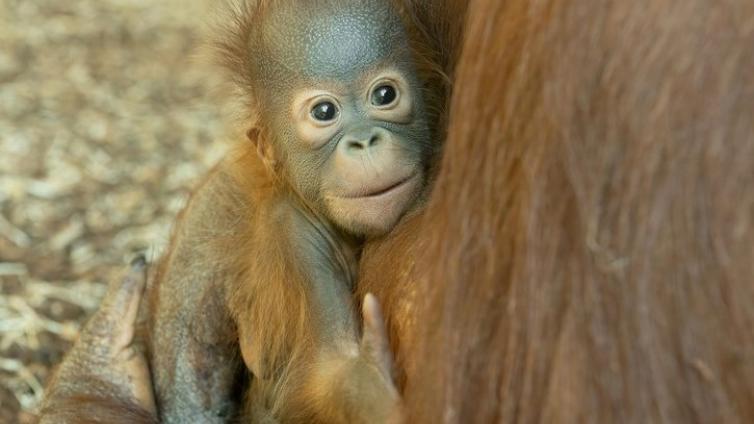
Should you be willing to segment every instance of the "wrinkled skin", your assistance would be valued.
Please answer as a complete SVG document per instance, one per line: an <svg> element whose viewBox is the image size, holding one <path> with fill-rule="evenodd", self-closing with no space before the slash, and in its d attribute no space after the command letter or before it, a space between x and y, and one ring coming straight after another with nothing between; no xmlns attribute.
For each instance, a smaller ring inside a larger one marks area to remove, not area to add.
<svg viewBox="0 0 754 424"><path fill-rule="evenodd" d="M275 41L259 47L270 52L259 59L252 72L265 85L259 89L261 118L270 123L270 138L259 142L272 144L265 151L268 160L280 164L286 181L308 207L344 232L357 237L382 235L391 229L402 215L415 204L425 186L426 171L432 151L423 100L406 35L396 14L381 1L355 2L344 1L336 8L282 4L266 16L264 37ZM312 108L322 103L334 105L334 119L327 121L312 119ZM398 98L386 105L375 104L373 95L381 87L390 87Z"/></svg>

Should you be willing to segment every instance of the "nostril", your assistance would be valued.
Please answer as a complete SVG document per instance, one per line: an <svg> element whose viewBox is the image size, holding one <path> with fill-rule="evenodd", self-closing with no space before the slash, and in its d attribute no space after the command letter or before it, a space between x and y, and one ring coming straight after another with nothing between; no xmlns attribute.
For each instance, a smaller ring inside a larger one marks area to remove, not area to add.
<svg viewBox="0 0 754 424"><path fill-rule="evenodd" d="M362 142L353 140L354 141L349 141L347 144L348 148L354 150L360 150L364 148L365 147L363 143Z"/></svg>
<svg viewBox="0 0 754 424"><path fill-rule="evenodd" d="M377 144L380 140L380 139L379 135L376 135L376 134L372 136L369 141L369 146L371 147Z"/></svg>

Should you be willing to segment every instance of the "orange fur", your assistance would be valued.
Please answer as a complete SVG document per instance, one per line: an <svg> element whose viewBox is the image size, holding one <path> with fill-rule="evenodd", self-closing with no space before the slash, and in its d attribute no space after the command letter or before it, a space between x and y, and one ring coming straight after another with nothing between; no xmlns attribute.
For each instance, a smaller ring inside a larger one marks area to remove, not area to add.
<svg viewBox="0 0 754 424"><path fill-rule="evenodd" d="M752 324L754 320L754 253L753 139L754 41L754 3L669 0L650 2L482 0L470 2L465 41L456 76L447 150L426 212L417 226L401 228L365 255L361 270L375 288L385 285L387 315L400 317L394 331L408 374L405 395L411 422L745 422L754 421L754 381ZM403 319L401 295L411 283L417 283L416 312ZM394 251L418 252L415 260ZM405 242L408 234L420 247Z"/></svg>

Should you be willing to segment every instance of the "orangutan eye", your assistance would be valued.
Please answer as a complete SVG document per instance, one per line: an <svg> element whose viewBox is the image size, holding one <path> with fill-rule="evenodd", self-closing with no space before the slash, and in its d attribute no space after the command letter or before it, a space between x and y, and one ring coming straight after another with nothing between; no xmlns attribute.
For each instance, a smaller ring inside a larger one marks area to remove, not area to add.
<svg viewBox="0 0 754 424"><path fill-rule="evenodd" d="M329 101L324 101L317 104L313 107L311 111L311 115L315 120L323 122L328 122L333 120L336 118L338 111L337 106L333 103Z"/></svg>
<svg viewBox="0 0 754 424"><path fill-rule="evenodd" d="M391 104L396 100L397 96L397 91L392 85L384 84L379 86L372 92L371 99L372 104L376 106L387 106Z"/></svg>

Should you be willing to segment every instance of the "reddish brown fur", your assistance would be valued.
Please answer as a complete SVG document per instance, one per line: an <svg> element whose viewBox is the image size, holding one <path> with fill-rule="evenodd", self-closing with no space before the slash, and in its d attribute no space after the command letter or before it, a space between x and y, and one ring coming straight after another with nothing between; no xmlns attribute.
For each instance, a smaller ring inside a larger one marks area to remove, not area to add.
<svg viewBox="0 0 754 424"><path fill-rule="evenodd" d="M281 372L281 378L269 381L279 386L276 395L262 402L275 413L283 406L276 405L276 399L298 397L295 390L305 390L305 385L285 383L288 379L299 380L308 378L309 368L286 369L289 365L306 363L305 357L311 354L313 340L310 329L311 316L306 300L307 296L304 276L297 274L299 268L292 262L288 247L274 241L278 234L275 228L262 229L256 222L270 222L270 218L259 214L266 211L258 209L255 214L243 217L240 221L242 225L232 239L220 241L233 246L236 252L233 256L235 262L230 266L237 274L238 282L232 285L226 296L229 308L236 322L263 323L263 325L246 326L245 330L253 333L239 335L240 340L252 340L264 347L262 360L266 368ZM251 202L262 201L281 189L255 152L240 146L232 155L228 168L244 198ZM263 275L267 281L283 281L287 284L278 284L275 290L259 290L256 286L245 282L258 275ZM265 260L251 261L247 258L261 258ZM292 402L307 404L306 399Z"/></svg>
<svg viewBox="0 0 754 424"><path fill-rule="evenodd" d="M410 360L406 402L413 422L753 422L754 414L754 193L754 1L712 2L697 0L665 0L650 2L482 0L471 2L465 45L457 75L448 144L439 178L421 227L404 228L429 244L419 249L415 274L392 281L395 275L381 275L389 296L418 279L420 312L414 317L420 338L401 354ZM362 273L399 269L409 261L393 254L362 263ZM406 250L404 237L394 243ZM392 250L387 239L379 249Z"/></svg>

